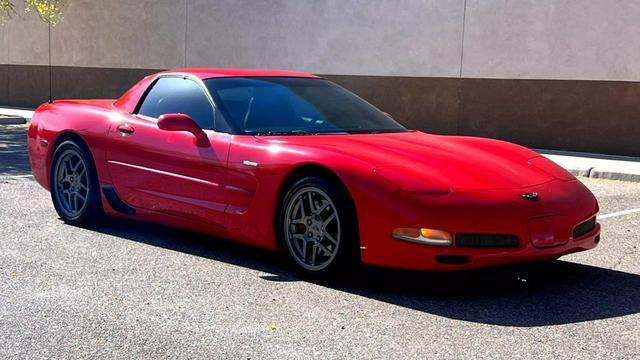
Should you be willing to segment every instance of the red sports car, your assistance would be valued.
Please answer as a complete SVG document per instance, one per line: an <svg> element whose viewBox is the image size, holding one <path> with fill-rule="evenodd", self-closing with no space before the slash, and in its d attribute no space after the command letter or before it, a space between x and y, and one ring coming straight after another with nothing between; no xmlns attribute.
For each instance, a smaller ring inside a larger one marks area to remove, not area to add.
<svg viewBox="0 0 640 360"><path fill-rule="evenodd" d="M79 225L104 214L160 223L195 230L274 250L281 249L303 273L324 274L354 262L398 268L453 270L550 259L597 246L601 226L596 221L598 203L589 190L565 170L531 150L501 141L471 137L432 135L404 128L389 116L343 88L317 76L289 71L225 69L178 69L146 77L117 100L61 100L41 105L33 117L28 133L30 159L35 179L50 192L56 211L65 222Z"/></svg>

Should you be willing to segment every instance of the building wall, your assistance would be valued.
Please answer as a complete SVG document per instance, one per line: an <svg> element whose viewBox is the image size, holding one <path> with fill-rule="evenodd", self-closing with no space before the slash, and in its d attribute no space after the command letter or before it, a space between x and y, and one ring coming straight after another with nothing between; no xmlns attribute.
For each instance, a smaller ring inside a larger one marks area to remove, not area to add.
<svg viewBox="0 0 640 360"><path fill-rule="evenodd" d="M197 66L286 68L321 74L350 88L412 128L438 133L490 136L533 147L632 155L640 155L640 126L638 100L640 92L640 22L640 2L633 0L218 0L118 0L102 2L75 0L66 8L63 22L51 29L52 97L116 97L141 77L158 69ZM0 103L29 107L46 100L49 95L49 27L32 14L11 18L0 30Z"/></svg>

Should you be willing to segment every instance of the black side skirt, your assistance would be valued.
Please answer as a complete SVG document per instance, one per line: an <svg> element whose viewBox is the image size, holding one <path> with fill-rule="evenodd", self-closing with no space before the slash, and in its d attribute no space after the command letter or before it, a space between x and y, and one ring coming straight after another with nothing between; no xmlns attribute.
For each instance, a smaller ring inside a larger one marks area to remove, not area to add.
<svg viewBox="0 0 640 360"><path fill-rule="evenodd" d="M134 215L136 213L135 209L131 207L121 200L112 186L103 186L102 189L103 193L111 207L118 212L130 215Z"/></svg>

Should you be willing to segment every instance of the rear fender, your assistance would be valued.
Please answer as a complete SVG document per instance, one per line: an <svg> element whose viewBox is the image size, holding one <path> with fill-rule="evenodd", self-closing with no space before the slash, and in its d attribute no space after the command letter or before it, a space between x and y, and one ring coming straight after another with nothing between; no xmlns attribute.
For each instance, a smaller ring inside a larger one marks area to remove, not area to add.
<svg viewBox="0 0 640 360"><path fill-rule="evenodd" d="M106 106L102 103L84 103L72 101L61 101L50 104L42 104L35 112L28 131L28 148L33 174L38 183L50 191L50 181L49 176L53 154L57 146L65 140L75 140L84 143L89 150L95 162L99 183L111 183L106 163L107 133L113 121L117 121L122 116L111 106Z"/></svg>

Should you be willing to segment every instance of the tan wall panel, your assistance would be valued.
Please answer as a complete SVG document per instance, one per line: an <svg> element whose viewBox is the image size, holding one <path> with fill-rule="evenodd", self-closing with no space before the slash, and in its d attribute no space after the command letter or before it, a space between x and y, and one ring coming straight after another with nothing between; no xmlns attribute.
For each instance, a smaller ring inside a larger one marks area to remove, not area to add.
<svg viewBox="0 0 640 360"><path fill-rule="evenodd" d="M301 1L297 0L222 0L218 1L189 0L187 61L190 66L259 67L288 68L317 73L334 74L404 75L450 77L459 75L464 0L350 0Z"/></svg>
<svg viewBox="0 0 640 360"><path fill-rule="evenodd" d="M53 29L52 59L54 65L73 66L141 68L167 68L184 66L186 6L185 0L114 0L106 1L84 0L75 0L65 10L64 20Z"/></svg>
<svg viewBox="0 0 640 360"><path fill-rule="evenodd" d="M9 22L6 20L3 21L0 17L0 64L8 64L9 58L9 45L8 41L9 39L8 35L9 31Z"/></svg>
<svg viewBox="0 0 640 360"><path fill-rule="evenodd" d="M638 58L640 47L640 1L634 0L475 0L468 0L467 5L464 46L463 77L492 78L571 79L640 80L640 62Z"/></svg>
<svg viewBox="0 0 640 360"><path fill-rule="evenodd" d="M36 13L32 13L24 14L24 2L20 1L15 1L17 15L13 16L8 23L9 29L8 34L9 38L8 45L8 63L12 64L29 65L43 65L48 64L48 25L41 20Z"/></svg>
<svg viewBox="0 0 640 360"><path fill-rule="evenodd" d="M327 0L318 1L282 0L215 0L115 0L109 1L75 0L66 8L63 22L53 29L53 64L63 66L142 68L165 68L180 67L187 63L192 66L224 66L289 68L324 74L449 77L459 77L464 9L464 0ZM494 78L640 80L640 63L637 59L640 48L640 2L633 0L467 0L462 77ZM48 27L33 13L13 17L6 30L0 29L0 63L28 65L45 65L48 61ZM22 1L17 1L18 12L22 14Z"/></svg>

